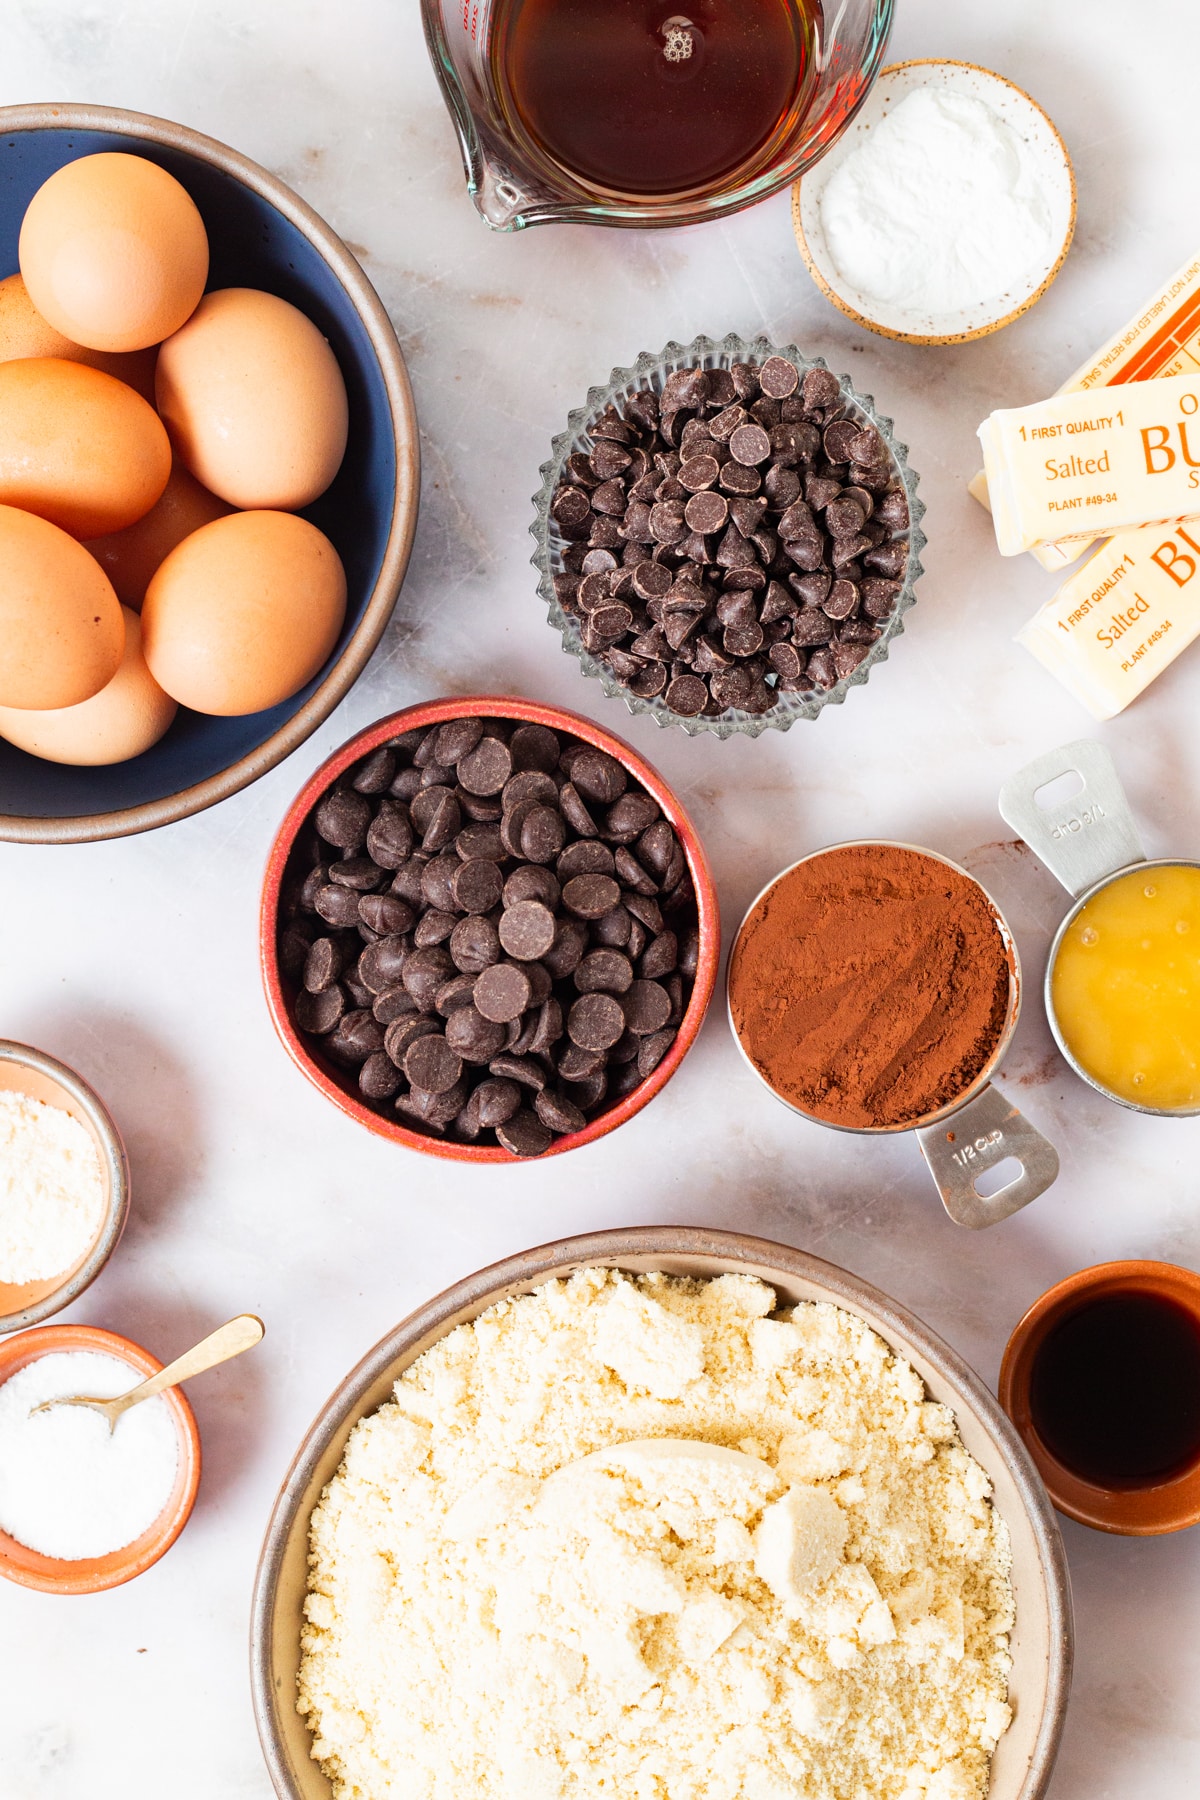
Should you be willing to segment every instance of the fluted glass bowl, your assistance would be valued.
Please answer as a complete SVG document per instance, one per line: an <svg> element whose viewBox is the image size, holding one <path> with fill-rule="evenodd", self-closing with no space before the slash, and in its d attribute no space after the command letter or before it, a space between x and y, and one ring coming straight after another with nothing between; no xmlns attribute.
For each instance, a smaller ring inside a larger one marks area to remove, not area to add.
<svg viewBox="0 0 1200 1800"><path fill-rule="evenodd" d="M909 508L909 550L900 592L876 642L852 672L829 688L782 694L767 712L756 714L732 708L718 715L684 716L671 710L661 696L647 700L632 693L601 661L582 646L579 620L565 611L555 595L554 576L566 572L562 554L568 542L549 513L569 456L578 451L590 452L594 442L589 428L611 404L622 414L624 401L639 388L661 393L668 377L678 369L729 367L738 362L761 363L773 355L793 363L802 378L809 368L829 368L824 358L807 358L793 345L777 347L761 336L749 342L732 333L719 341L701 335L685 346L672 341L658 354L642 353L631 368L614 368L606 386L589 388L585 405L568 414L566 430L552 440L550 459L541 465L542 485L534 499L535 517L530 529L537 543L532 561L539 574L538 592L547 603L549 623L560 632L565 653L577 659L585 675L599 681L606 695L623 700L630 713L648 716L664 729L676 724L691 736L709 732L722 739L738 734L756 737L767 729L788 730L797 719L814 719L826 705L843 703L850 688L865 685L873 668L888 657L890 643L904 630L904 616L915 601L915 583L923 571L919 555L926 541L919 524L925 508L917 496L918 477L907 461L907 446L895 439L892 420L877 413L872 397L858 393L847 375L836 376L849 414L864 425L873 425L885 443L896 478L904 488Z"/></svg>

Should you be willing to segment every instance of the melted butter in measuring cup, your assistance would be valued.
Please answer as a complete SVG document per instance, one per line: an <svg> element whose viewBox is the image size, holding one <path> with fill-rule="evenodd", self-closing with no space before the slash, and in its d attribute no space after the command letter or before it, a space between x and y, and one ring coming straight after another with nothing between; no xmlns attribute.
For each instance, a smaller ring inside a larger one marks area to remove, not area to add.
<svg viewBox="0 0 1200 1800"><path fill-rule="evenodd" d="M1051 974L1050 991L1055 1017L1066 1044L1082 1068L1101 1086L1135 1105L1169 1112L1200 1109L1200 868L1181 864L1130 869L1095 894L1073 919L1063 937Z"/></svg>

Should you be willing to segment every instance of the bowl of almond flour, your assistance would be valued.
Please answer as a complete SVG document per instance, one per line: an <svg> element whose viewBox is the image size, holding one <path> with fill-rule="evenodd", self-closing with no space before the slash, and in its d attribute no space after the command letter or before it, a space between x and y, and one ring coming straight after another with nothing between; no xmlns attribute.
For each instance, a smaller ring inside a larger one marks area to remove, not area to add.
<svg viewBox="0 0 1200 1800"><path fill-rule="evenodd" d="M280 1800L588 1800L1036 1800L1048 1783L1065 1712L1073 1635L1062 1545L1044 1489L997 1402L955 1353L902 1307L847 1273L797 1250L738 1235L681 1227L606 1232L553 1244L479 1272L413 1314L354 1369L312 1427L281 1490L260 1561L252 1624L253 1687L260 1737Z"/></svg>

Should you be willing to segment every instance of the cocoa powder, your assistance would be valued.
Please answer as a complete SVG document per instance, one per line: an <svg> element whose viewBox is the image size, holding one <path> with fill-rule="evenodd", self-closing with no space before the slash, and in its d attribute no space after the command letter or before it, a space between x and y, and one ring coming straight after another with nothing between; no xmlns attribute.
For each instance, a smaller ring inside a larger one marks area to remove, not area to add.
<svg viewBox="0 0 1200 1800"><path fill-rule="evenodd" d="M817 1119L839 1126L877 1128L916 1122L964 1093L991 1059L1005 1025L1012 975L1011 961L996 913L979 885L933 857L886 843L833 848L783 874L750 913L732 950L729 981L730 1006L735 1032L752 1063L778 1095Z"/></svg>

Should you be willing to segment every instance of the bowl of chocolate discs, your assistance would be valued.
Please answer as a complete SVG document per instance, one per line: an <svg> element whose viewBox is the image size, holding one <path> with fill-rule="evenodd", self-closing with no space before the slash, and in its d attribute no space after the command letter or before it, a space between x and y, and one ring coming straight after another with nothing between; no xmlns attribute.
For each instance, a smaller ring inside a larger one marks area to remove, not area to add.
<svg viewBox="0 0 1200 1800"><path fill-rule="evenodd" d="M865 682L902 630L922 568L918 479L888 419L842 375L790 347L730 335L718 342L703 336L613 370L607 386L593 388L553 442L532 522L540 592L567 654L632 712L695 734L752 735L812 718Z"/></svg>
<svg viewBox="0 0 1200 1800"><path fill-rule="evenodd" d="M271 1019L292 1060L334 1105L378 1135L427 1154L492 1164L556 1153L589 1144L634 1116L662 1090L694 1042L713 992L720 945L719 905L704 849L683 807L655 770L622 741L573 713L510 696L438 699L391 715L357 733L313 774L290 807L270 853L261 909L261 962Z"/></svg>

